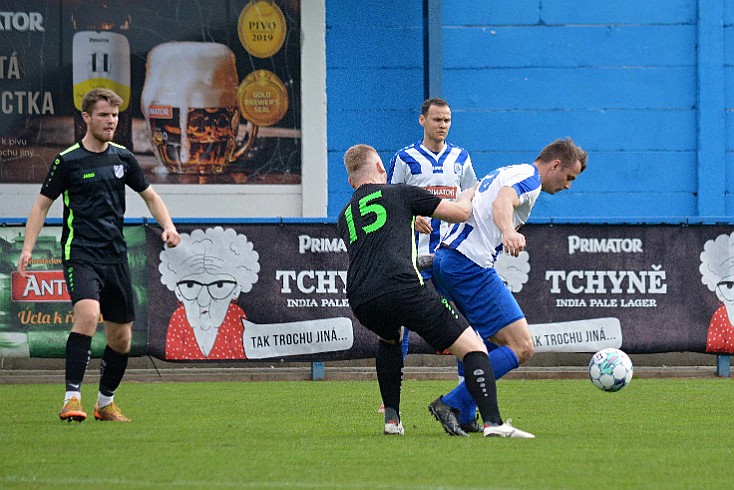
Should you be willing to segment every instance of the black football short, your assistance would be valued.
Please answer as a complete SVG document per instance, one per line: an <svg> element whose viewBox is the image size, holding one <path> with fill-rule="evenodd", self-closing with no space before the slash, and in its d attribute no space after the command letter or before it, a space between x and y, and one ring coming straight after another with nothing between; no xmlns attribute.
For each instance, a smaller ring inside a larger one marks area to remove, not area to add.
<svg viewBox="0 0 734 490"><path fill-rule="evenodd" d="M104 320L120 323L134 322L134 297L130 272L127 262L121 263L103 264L73 261L64 262L64 273L69 294L73 304L83 299L92 299L100 302L100 311Z"/></svg>
<svg viewBox="0 0 734 490"><path fill-rule="evenodd" d="M466 321L451 305L446 299L442 297L432 288L423 286L385 294L361 304L354 309L354 314L361 324L385 340L399 340L401 325L420 335L435 351L442 351L454 344L468 326Z"/></svg>

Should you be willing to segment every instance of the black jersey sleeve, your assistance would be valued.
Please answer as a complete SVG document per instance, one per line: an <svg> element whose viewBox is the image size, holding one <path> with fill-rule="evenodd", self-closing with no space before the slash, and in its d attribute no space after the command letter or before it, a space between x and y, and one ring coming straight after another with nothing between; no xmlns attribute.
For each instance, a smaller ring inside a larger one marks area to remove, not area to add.
<svg viewBox="0 0 734 490"><path fill-rule="evenodd" d="M402 191L409 195L410 208L414 215L423 216L432 216L441 201L441 199L425 189L417 186L407 185L403 185L404 189Z"/></svg>
<svg viewBox="0 0 734 490"><path fill-rule="evenodd" d="M128 151L125 157L128 163L128 168L129 170L126 176L126 183L130 188L139 193L147 189L150 185L139 164L136 158Z"/></svg>
<svg viewBox="0 0 734 490"><path fill-rule="evenodd" d="M346 225L345 220L345 215L344 217L346 206L340 213L338 217L337 224L337 232L341 239L347 244L349 243L349 236Z"/></svg>
<svg viewBox="0 0 734 490"><path fill-rule="evenodd" d="M55 158L50 167L47 175L42 185L40 193L52 200L56 200L65 189L65 177L64 179L65 168L63 156L59 154Z"/></svg>

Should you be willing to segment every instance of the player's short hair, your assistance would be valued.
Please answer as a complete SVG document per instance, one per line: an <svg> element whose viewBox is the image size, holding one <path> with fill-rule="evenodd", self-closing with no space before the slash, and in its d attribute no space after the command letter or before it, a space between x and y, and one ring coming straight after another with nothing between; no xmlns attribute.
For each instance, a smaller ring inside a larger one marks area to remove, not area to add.
<svg viewBox="0 0 734 490"><path fill-rule="evenodd" d="M421 113L423 116L427 116L429 109L431 105L442 106L449 107L449 105L444 99L438 98L429 98L424 101L421 107Z"/></svg>
<svg viewBox="0 0 734 490"><path fill-rule="evenodd" d="M563 139L557 139L545 147L540 153L535 161L549 162L558 159L563 166L572 166L577 159L581 164L581 171L583 172L587 165L588 153L575 144L569 136Z"/></svg>
<svg viewBox="0 0 734 490"><path fill-rule="evenodd" d="M344 155L344 163L347 171L350 176L354 175L360 172L364 166L370 154L374 154L379 156L376 150L371 146L364 144L358 144L349 148Z"/></svg>
<svg viewBox="0 0 734 490"><path fill-rule="evenodd" d="M112 90L104 88L94 88L86 93L83 97L82 102L82 112L85 112L91 115L95 105L101 100L105 100L111 105L117 107L121 106L123 102L122 98Z"/></svg>

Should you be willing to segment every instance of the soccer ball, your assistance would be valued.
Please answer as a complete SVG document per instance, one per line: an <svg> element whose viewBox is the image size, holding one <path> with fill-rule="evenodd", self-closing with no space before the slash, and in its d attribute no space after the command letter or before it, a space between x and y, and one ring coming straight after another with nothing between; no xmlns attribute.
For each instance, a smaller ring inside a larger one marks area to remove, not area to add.
<svg viewBox="0 0 734 490"><path fill-rule="evenodd" d="M615 392L625 387L631 381L633 374L633 366L631 361L627 354L621 350L613 348L605 348L595 353L591 359L588 369L590 379L595 386L604 391L611 392Z"/></svg>

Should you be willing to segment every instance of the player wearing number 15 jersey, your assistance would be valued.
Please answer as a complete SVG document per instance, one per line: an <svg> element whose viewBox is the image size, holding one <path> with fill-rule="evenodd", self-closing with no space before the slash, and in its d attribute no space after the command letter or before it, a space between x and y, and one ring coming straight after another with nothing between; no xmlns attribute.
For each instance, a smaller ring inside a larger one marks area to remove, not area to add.
<svg viewBox="0 0 734 490"><path fill-rule="evenodd" d="M400 419L400 390L402 378L403 359L400 347L401 327L405 326L412 329L437 350L447 350L463 360L467 368L466 387L477 405L485 423L492 435L520 433L503 422L500 416L493 373L484 345L467 324L435 290L426 287L416 265L415 241L413 237L415 217L420 215L433 216L449 222L459 222L468 219L475 187L464 193L454 202L440 199L424 189L402 185L386 185L386 171L376 151L368 145L355 145L347 151L344 158L350 185L355 191L350 201L340 213L337 225L339 234L347 246L349 261L347 280L347 296L358 322L379 336L376 366L379 386L385 408L385 434L404 434ZM447 432L453 435L466 435L460 428L455 413L440 402L431 406L431 411Z"/></svg>

